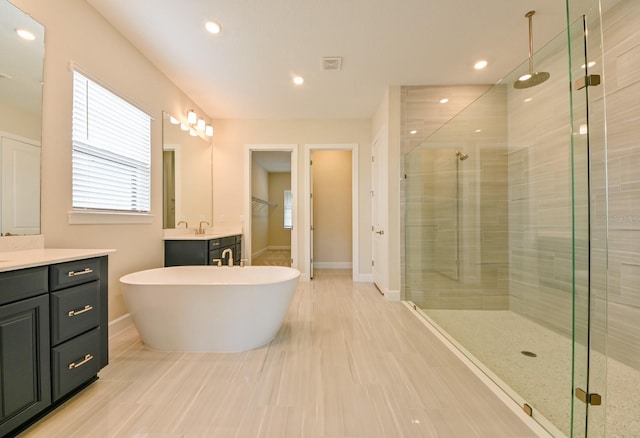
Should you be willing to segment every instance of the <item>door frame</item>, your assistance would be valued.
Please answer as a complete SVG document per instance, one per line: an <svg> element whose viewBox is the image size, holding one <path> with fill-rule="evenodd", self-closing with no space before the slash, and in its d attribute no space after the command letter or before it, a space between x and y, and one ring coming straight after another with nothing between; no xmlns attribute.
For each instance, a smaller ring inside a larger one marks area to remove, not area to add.
<svg viewBox="0 0 640 438"><path fill-rule="evenodd" d="M244 238L242 251L249 265L251 264L252 251L251 249L252 227L252 189L251 185L252 163L252 152L256 151L291 152L291 180L292 202L291 256L292 260L291 266L298 269L298 233L297 229L298 219L298 200L297 196L298 188L298 169L297 144L245 144L244 157L244 212L242 221Z"/></svg>
<svg viewBox="0 0 640 438"><path fill-rule="evenodd" d="M359 198L358 194L359 168L358 164L359 156L359 144L304 144L304 178L302 191L303 205L302 205L304 213L302 226L304 231L304 246L305 250L302 259L302 265L305 269L304 278L309 281L309 272L307 272L311 262L311 220L310 216L311 172L311 154L313 150L347 150L351 151L352 157L352 277L353 281L359 281Z"/></svg>

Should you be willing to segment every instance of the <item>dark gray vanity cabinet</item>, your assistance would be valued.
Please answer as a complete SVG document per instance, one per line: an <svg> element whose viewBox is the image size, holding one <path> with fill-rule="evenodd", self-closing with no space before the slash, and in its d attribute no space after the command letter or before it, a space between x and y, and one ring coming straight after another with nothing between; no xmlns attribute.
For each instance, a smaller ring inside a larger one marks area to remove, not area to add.
<svg viewBox="0 0 640 438"><path fill-rule="evenodd" d="M58 405L75 392L96 379L98 371L108 364L108 260L106 256L98 257L5 272L0 273L0 437L16 432Z"/></svg>
<svg viewBox="0 0 640 438"><path fill-rule="evenodd" d="M198 265L211 265L215 264L212 260L221 259L224 249L231 249L235 265L239 264L241 259L242 234L211 239L191 240L165 240L165 266Z"/></svg>
<svg viewBox="0 0 640 438"><path fill-rule="evenodd" d="M15 271L0 273L0 432L1 437L46 409L51 403L49 323L49 304L47 274L46 266Z"/></svg>

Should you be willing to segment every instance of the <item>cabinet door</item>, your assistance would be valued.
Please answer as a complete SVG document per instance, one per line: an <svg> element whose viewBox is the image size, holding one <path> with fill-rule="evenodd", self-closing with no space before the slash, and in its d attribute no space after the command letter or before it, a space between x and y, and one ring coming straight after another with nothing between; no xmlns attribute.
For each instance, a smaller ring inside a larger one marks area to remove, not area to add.
<svg viewBox="0 0 640 438"><path fill-rule="evenodd" d="M0 436L4 435L20 425L51 404L49 337L49 298L47 294L5 305L0 307Z"/></svg>

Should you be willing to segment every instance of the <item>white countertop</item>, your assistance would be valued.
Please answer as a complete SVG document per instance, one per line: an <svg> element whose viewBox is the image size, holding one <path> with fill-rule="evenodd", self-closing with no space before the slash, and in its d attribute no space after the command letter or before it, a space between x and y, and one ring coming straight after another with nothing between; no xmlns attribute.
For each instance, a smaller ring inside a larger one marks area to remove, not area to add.
<svg viewBox="0 0 640 438"><path fill-rule="evenodd" d="M60 249L42 248L40 249L34 249L0 252L0 272L9 271L26 268L76 260L107 255L116 251L112 249Z"/></svg>
<svg viewBox="0 0 640 438"><path fill-rule="evenodd" d="M163 240L207 240L232 236L238 235L242 235L242 230L232 229L223 230L205 229L205 234L201 235L196 235L194 229L168 229L164 230Z"/></svg>

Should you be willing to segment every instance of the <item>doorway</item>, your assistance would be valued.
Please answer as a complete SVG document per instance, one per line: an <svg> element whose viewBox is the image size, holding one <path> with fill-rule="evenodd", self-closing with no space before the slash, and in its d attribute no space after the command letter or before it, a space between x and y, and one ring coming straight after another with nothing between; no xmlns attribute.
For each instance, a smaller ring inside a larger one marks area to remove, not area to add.
<svg viewBox="0 0 640 438"><path fill-rule="evenodd" d="M358 229L358 144L328 144L326 145L305 145L304 159L305 167L305 175L303 199L305 203L304 210L305 249L303 260L307 278L312 279L314 268L331 269L351 269L353 281L358 281L359 263L358 250L359 246Z"/></svg>
<svg viewBox="0 0 640 438"><path fill-rule="evenodd" d="M296 145L245 145L245 181L244 242L244 252L247 264L258 265L297 266L297 239L296 232L297 212L296 208L297 164Z"/></svg>

